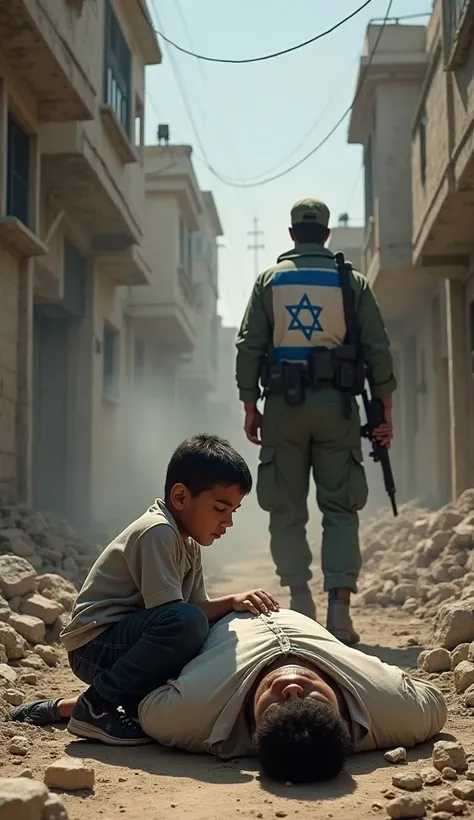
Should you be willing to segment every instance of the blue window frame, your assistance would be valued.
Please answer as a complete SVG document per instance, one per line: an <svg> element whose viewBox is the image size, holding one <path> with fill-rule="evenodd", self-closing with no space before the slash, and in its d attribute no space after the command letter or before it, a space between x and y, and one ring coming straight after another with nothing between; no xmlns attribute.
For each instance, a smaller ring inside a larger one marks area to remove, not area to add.
<svg viewBox="0 0 474 820"><path fill-rule="evenodd" d="M131 53L111 4L110 0L107 0L106 9L106 35L104 83L104 97L106 104L110 105L129 137L131 133Z"/></svg>
<svg viewBox="0 0 474 820"><path fill-rule="evenodd" d="M12 114L8 115L7 146L7 215L17 217L24 225L29 226L30 208L30 138Z"/></svg>

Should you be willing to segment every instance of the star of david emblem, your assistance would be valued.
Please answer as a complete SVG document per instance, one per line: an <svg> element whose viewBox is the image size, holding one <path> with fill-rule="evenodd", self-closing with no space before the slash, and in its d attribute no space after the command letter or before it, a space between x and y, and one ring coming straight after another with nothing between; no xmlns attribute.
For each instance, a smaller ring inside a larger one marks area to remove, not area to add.
<svg viewBox="0 0 474 820"><path fill-rule="evenodd" d="M290 313L291 320L287 330L297 330L301 331L307 340L311 342L312 333L323 330L319 320L320 315L323 309L321 306L316 306L312 304L307 294L304 294L297 305L285 305L286 310ZM311 320L304 324L301 317L302 313L309 317L310 316Z"/></svg>

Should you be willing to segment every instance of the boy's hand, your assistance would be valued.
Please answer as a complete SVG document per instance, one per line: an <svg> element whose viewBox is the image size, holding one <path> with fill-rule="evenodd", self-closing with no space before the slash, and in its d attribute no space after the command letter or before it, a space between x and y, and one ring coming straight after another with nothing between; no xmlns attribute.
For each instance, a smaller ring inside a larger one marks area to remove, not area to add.
<svg viewBox="0 0 474 820"><path fill-rule="evenodd" d="M261 589L257 589L247 592L239 593L232 596L232 606L234 611L239 612L248 611L256 615L279 611L280 607L279 602L268 593Z"/></svg>

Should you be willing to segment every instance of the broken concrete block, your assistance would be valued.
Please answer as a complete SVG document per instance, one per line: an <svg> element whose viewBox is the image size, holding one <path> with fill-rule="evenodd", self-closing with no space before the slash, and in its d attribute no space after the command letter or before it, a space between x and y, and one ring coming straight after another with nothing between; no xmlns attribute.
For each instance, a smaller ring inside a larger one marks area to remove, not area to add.
<svg viewBox="0 0 474 820"><path fill-rule="evenodd" d="M95 779L94 770L87 762L77 759L64 757L49 766L45 771L44 780L47 786L51 788L62 789L66 791L84 790L89 790L93 788Z"/></svg>
<svg viewBox="0 0 474 820"><path fill-rule="evenodd" d="M432 761L435 768L440 771L447 767L453 768L457 771L462 771L467 768L465 751L462 745L459 741L439 741L434 744L432 756Z"/></svg>
<svg viewBox="0 0 474 820"><path fill-rule="evenodd" d="M45 803L48 796L48 788L42 783L26 778L0 778L0 820L40 820Z"/></svg>
<svg viewBox="0 0 474 820"><path fill-rule="evenodd" d="M25 645L22 638L11 624L0 622L0 643L4 646L8 660L18 660L24 656L25 652ZM10 618L15 613L10 613Z"/></svg>
<svg viewBox="0 0 474 820"><path fill-rule="evenodd" d="M474 640L474 599L470 599L444 604L440 609L436 617L434 637L435 643L445 648L452 650L462 643L471 642Z"/></svg>
<svg viewBox="0 0 474 820"><path fill-rule="evenodd" d="M41 820L68 820L69 816L63 803L57 795L50 794L45 803L43 808L43 812L41 816Z"/></svg>
<svg viewBox="0 0 474 820"><path fill-rule="evenodd" d="M465 661L469 659L469 651L470 643L463 643L458 646L452 651L451 656L451 670L454 670L461 661Z"/></svg>
<svg viewBox="0 0 474 820"><path fill-rule="evenodd" d="M12 667L7 664L0 664L0 684L12 685L16 682L17 678L17 672Z"/></svg>
<svg viewBox="0 0 474 820"><path fill-rule="evenodd" d="M396 787L408 791L416 791L422 788L423 784L423 780L421 774L417 772L410 773L397 773L392 776L392 784Z"/></svg>
<svg viewBox="0 0 474 820"><path fill-rule="evenodd" d="M35 570L29 562L24 558L12 555L0 555L0 588L7 599L17 596L21 596L34 591L36 583L36 574Z"/></svg>
<svg viewBox="0 0 474 820"><path fill-rule="evenodd" d="M24 701L25 697L24 693L19 690L13 689L7 689L2 692L2 696L4 700L8 703L13 706L17 706L21 705Z"/></svg>
<svg viewBox="0 0 474 820"><path fill-rule="evenodd" d="M456 691L461 694L465 692L470 686L474 684L474 663L467 661L461 661L456 667L453 672L453 678Z"/></svg>
<svg viewBox="0 0 474 820"><path fill-rule="evenodd" d="M422 661L419 667L426 671L434 673L448 671L451 669L451 656L448 650L443 648L435 648L437 649L428 650L422 653L423 655Z"/></svg>
<svg viewBox="0 0 474 820"><path fill-rule="evenodd" d="M424 799L419 795L402 795L389 803L386 807L388 815L392 818L403 818L404 820L410 818L418 818L425 817L426 813L426 808Z"/></svg>
<svg viewBox="0 0 474 820"><path fill-rule="evenodd" d="M385 760L393 764L405 761L407 757L406 749L402 747L399 747L392 750L387 751L384 755Z"/></svg>
<svg viewBox="0 0 474 820"><path fill-rule="evenodd" d="M33 644L43 643L45 639L45 625L43 621L35 616L12 613L9 623L20 635L28 641Z"/></svg>
<svg viewBox="0 0 474 820"><path fill-rule="evenodd" d="M47 598L38 593L34 593L23 599L19 610L23 614L35 617L41 620L47 625L52 625L64 610L63 606L56 601Z"/></svg>

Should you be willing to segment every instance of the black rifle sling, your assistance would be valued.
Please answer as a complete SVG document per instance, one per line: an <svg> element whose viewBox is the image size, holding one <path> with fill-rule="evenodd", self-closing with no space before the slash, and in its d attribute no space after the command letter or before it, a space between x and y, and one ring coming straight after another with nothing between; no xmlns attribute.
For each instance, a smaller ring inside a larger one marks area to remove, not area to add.
<svg viewBox="0 0 474 820"><path fill-rule="evenodd" d="M359 354L359 341L356 324L355 307L355 295L350 284L349 273L352 267L345 261L343 253L339 253L335 255L335 259L340 276L343 301L343 305L346 330L348 344L353 346Z"/></svg>

